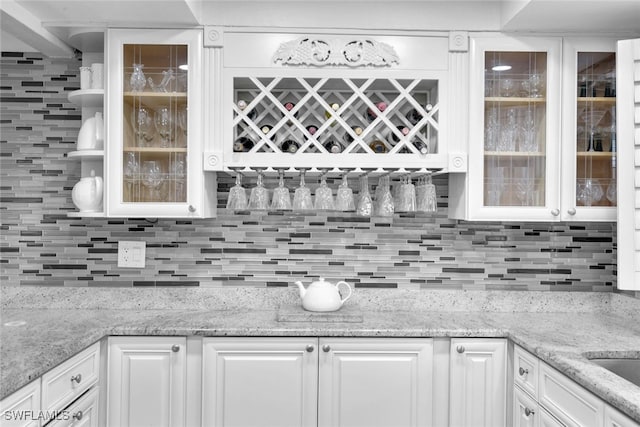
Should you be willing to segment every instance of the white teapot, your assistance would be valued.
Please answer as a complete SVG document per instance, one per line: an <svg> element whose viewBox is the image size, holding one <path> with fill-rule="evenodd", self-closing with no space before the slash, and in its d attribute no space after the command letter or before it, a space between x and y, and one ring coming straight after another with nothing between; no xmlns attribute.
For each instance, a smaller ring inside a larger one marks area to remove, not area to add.
<svg viewBox="0 0 640 427"><path fill-rule="evenodd" d="M81 178L79 182L74 185L72 192L72 200L80 212L99 212L102 210L103 196L103 181L101 177L95 177L95 170L91 170L91 176L87 177Z"/></svg>
<svg viewBox="0 0 640 427"><path fill-rule="evenodd" d="M302 305L305 310L319 312L335 311L341 308L344 303L349 299L352 293L352 289L348 283L341 281L334 285L320 277L319 281L313 282L305 289L301 281L295 282L299 289ZM339 290L339 285L345 285L348 289L348 295L342 300Z"/></svg>

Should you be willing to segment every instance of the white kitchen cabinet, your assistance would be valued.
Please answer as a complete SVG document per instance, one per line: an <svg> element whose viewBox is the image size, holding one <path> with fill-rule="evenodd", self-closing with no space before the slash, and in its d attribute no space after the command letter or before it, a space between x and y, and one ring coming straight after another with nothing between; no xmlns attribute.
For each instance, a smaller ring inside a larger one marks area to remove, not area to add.
<svg viewBox="0 0 640 427"><path fill-rule="evenodd" d="M203 96L204 78L202 57L203 43L201 30L150 30L108 29L107 34L107 131L106 162L109 180L106 201L106 212L108 217L171 217L198 218L215 216L216 200L215 175L203 172L202 161ZM206 79L217 79L214 74Z"/></svg>
<svg viewBox="0 0 640 427"><path fill-rule="evenodd" d="M320 343L319 407L318 426L431 426L433 409L433 343L431 339L329 338L321 338Z"/></svg>
<svg viewBox="0 0 640 427"><path fill-rule="evenodd" d="M108 343L107 425L124 427L145 425L162 426L182 426L186 424L186 337L110 337Z"/></svg>
<svg viewBox="0 0 640 427"><path fill-rule="evenodd" d="M250 426L254 425L303 426L355 426L360 425L431 426L433 344L431 339L377 339L355 338L351 339L283 338L205 338L203 346L203 424L211 426Z"/></svg>
<svg viewBox="0 0 640 427"><path fill-rule="evenodd" d="M40 420L38 416L41 406L41 379L39 378L4 398L0 403L0 412L3 427L36 427L40 426ZM35 414L35 416L30 415Z"/></svg>
<svg viewBox="0 0 640 427"><path fill-rule="evenodd" d="M530 396L518 387L514 387L513 392L514 392L513 405L513 418L514 416L513 425L515 427L540 427L539 414L540 410L536 401Z"/></svg>
<svg viewBox="0 0 640 427"><path fill-rule="evenodd" d="M450 159L456 155L448 149L451 111L448 97L449 41L447 37L431 35L416 36L403 34L370 36L350 33L323 34L279 33L216 28L204 31L217 36L208 50L209 64L223 75L221 101L212 95L207 107L207 118L221 121L223 128L209 127L209 147L205 154L205 169L223 171L249 168L338 170L343 169L413 169L420 171L450 169ZM466 166L466 155L455 163L462 171ZM209 92L216 91L221 87L212 87Z"/></svg>
<svg viewBox="0 0 640 427"><path fill-rule="evenodd" d="M100 426L98 408L99 403L98 399L99 395L97 388L88 392L75 402L67 409L63 419L55 421L48 425L52 427L63 427L67 426L80 427L96 427Z"/></svg>
<svg viewBox="0 0 640 427"><path fill-rule="evenodd" d="M205 338L203 346L203 425L212 426L253 426L257 425L274 426L316 426L317 410L317 370L318 362L317 338L255 338Z"/></svg>
<svg viewBox="0 0 640 427"><path fill-rule="evenodd" d="M452 217L473 220L588 221L615 221L617 199L616 160L616 70L614 39L477 36L471 39L470 70L471 77L469 158L479 160L470 162L467 182L455 178L451 190L453 202L450 211Z"/></svg>
<svg viewBox="0 0 640 427"><path fill-rule="evenodd" d="M497 427L506 425L506 403L507 399L506 388L506 339L452 338L450 348L450 427L471 427L478 426Z"/></svg>
<svg viewBox="0 0 640 427"><path fill-rule="evenodd" d="M640 163L640 89L640 39L618 41L618 77L617 81L618 107L617 123L618 131L618 180L619 185L617 234L618 238L617 243L618 247L617 254L618 274L617 287L621 290L631 290L640 291L640 208L639 197L640 180L638 179Z"/></svg>
<svg viewBox="0 0 640 427"><path fill-rule="evenodd" d="M640 424L634 421L621 412L614 408L606 404L604 412L604 427L638 427Z"/></svg>

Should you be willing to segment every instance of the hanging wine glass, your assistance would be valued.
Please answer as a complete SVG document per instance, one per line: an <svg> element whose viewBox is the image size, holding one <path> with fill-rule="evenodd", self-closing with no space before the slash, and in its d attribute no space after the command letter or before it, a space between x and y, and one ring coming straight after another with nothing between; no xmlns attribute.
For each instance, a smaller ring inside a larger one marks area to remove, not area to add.
<svg viewBox="0 0 640 427"><path fill-rule="evenodd" d="M326 182L326 177L324 174L321 179L321 184L316 190L315 200L314 207L317 210L335 210L335 205L331 188L329 188Z"/></svg>
<svg viewBox="0 0 640 427"><path fill-rule="evenodd" d="M267 188L264 187L263 182L263 176L262 171L259 171L256 186L251 190L248 207L252 210L267 210L269 202L269 196Z"/></svg>
<svg viewBox="0 0 640 427"><path fill-rule="evenodd" d="M384 175L386 176L381 177L375 193L375 200L374 211L377 215L385 217L392 216L394 212L395 208L393 197L390 190L390 180L389 175Z"/></svg>
<svg viewBox="0 0 640 427"><path fill-rule="evenodd" d="M245 188L243 188L241 182L242 176L239 172L236 177L235 185L230 189L226 207L231 210L242 210L247 209L248 203L247 196Z"/></svg>
<svg viewBox="0 0 640 427"><path fill-rule="evenodd" d="M137 137L137 146L146 146L153 139L155 132L152 118L148 109L142 106L132 111L132 121L135 133Z"/></svg>
<svg viewBox="0 0 640 427"><path fill-rule="evenodd" d="M289 190L284 184L284 171L279 169L279 182L278 187L274 189L273 193L272 198L271 208L275 210L291 210L292 206L290 194Z"/></svg>
<svg viewBox="0 0 640 427"><path fill-rule="evenodd" d="M294 193L293 208L294 211L302 211L311 210L313 207L311 192L309 188L305 186L305 170L301 168L300 175L300 184L298 188L297 187Z"/></svg>
<svg viewBox="0 0 640 427"><path fill-rule="evenodd" d="M172 113L169 107L161 107L156 110L154 117L155 128L160 136L161 140L161 147L168 147L170 142L171 137L173 128L173 120Z"/></svg>
<svg viewBox="0 0 640 427"><path fill-rule="evenodd" d="M373 208L373 202L369 190L368 177L365 173L360 179L360 192L358 200L358 204L356 209L356 213L361 216L368 217L372 216Z"/></svg>
<svg viewBox="0 0 640 427"><path fill-rule="evenodd" d="M355 210L355 202L353 193L352 189L348 187L347 173L345 173L342 178L342 182L337 191L336 198L336 209L340 211L351 211Z"/></svg>

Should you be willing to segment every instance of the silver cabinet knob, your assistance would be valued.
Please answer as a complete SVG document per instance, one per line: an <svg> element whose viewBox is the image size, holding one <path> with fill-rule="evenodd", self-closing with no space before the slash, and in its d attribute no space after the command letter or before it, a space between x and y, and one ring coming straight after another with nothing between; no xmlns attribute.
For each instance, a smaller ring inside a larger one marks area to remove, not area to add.
<svg viewBox="0 0 640 427"><path fill-rule="evenodd" d="M560 214L560 210L556 208L551 211L551 214L554 216L558 216Z"/></svg>
<svg viewBox="0 0 640 427"><path fill-rule="evenodd" d="M520 376L524 376L528 374L529 373L528 369L527 369L520 367L519 368L518 372Z"/></svg>
<svg viewBox="0 0 640 427"><path fill-rule="evenodd" d="M172 351L175 352L179 352L180 348L180 346L178 345L173 345L171 348Z"/></svg>
<svg viewBox="0 0 640 427"><path fill-rule="evenodd" d="M572 216L576 214L576 210L575 208L571 208L567 210L567 213Z"/></svg>
<svg viewBox="0 0 640 427"><path fill-rule="evenodd" d="M193 205L189 205L188 209L190 213L191 212L192 213L196 211L196 209Z"/></svg>
<svg viewBox="0 0 640 427"><path fill-rule="evenodd" d="M79 411L74 414L73 414L72 418L79 421L80 420L81 420L83 416L83 412L81 411Z"/></svg>
<svg viewBox="0 0 640 427"><path fill-rule="evenodd" d="M461 354L465 352L465 347L461 345L459 345L458 347L457 345L456 351Z"/></svg>
<svg viewBox="0 0 640 427"><path fill-rule="evenodd" d="M324 352L329 352L331 349L330 345L326 344L322 346L322 348Z"/></svg>
<svg viewBox="0 0 640 427"><path fill-rule="evenodd" d="M315 348L314 345L309 344L309 345L306 346L306 351L309 352L313 352Z"/></svg>
<svg viewBox="0 0 640 427"><path fill-rule="evenodd" d="M527 417L531 416L531 415L535 414L535 411L531 409L527 408L525 408L524 412Z"/></svg>
<svg viewBox="0 0 640 427"><path fill-rule="evenodd" d="M80 383L82 379L82 375L81 374L77 374L77 375L71 377L71 382L75 382L79 384Z"/></svg>

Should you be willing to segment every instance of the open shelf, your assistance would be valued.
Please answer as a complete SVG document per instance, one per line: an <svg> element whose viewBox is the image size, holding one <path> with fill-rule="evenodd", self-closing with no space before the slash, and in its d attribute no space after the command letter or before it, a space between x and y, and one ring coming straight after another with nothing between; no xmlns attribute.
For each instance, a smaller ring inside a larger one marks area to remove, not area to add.
<svg viewBox="0 0 640 427"><path fill-rule="evenodd" d="M104 89L80 89L69 93L68 97L68 101L83 108L88 107L99 108L103 107Z"/></svg>

